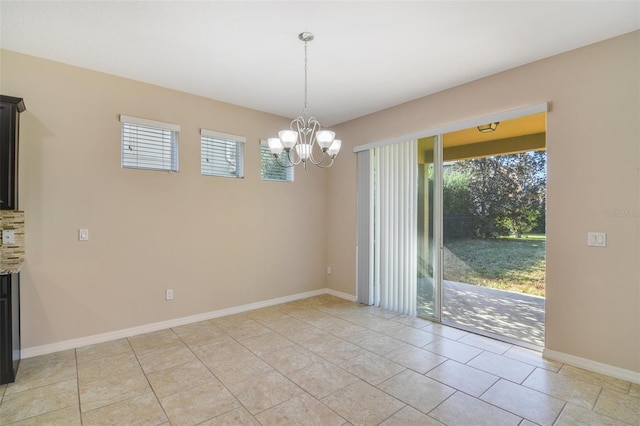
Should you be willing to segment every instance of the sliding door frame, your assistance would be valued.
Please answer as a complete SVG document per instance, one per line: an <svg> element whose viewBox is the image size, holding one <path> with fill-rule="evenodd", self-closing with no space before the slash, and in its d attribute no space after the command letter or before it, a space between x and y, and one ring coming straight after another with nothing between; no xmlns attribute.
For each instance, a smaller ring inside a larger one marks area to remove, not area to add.
<svg viewBox="0 0 640 426"><path fill-rule="evenodd" d="M433 274L434 278L434 316L425 318L441 323L442 321L443 293L442 279L443 281L444 265L443 220L443 164L443 134L434 135L434 205L433 210L434 232L434 246L436 246L434 263L436 267Z"/></svg>
<svg viewBox="0 0 640 426"><path fill-rule="evenodd" d="M442 319L442 290L444 246L443 241L443 190L442 185L443 157L443 134L471 128L491 122L498 122L549 111L549 102L545 102L448 124L406 135L360 145L354 147L352 151L358 155L357 188L357 232L356 255L356 302L372 305L373 296L368 290L374 262L373 256L371 231L373 212L371 208L372 191L371 150L380 147L428 137L434 137L434 231L435 260L436 270L434 276L435 316L426 318L440 323Z"/></svg>

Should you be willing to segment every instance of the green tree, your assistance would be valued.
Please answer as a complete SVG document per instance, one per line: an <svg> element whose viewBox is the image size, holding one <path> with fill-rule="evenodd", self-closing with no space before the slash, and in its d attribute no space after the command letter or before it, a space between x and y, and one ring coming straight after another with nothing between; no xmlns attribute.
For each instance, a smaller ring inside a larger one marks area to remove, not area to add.
<svg viewBox="0 0 640 426"><path fill-rule="evenodd" d="M538 224L538 220L544 216L544 208L546 196L546 151L534 151L522 153L473 159L456 162L453 169L458 173L468 175L470 202L475 221L475 235L482 238L488 238L511 233L519 237L522 233L531 231Z"/></svg>
<svg viewBox="0 0 640 426"><path fill-rule="evenodd" d="M469 189L469 183L472 176L466 171L459 171L452 168L446 168L443 174L443 206L445 215L455 215L472 214L473 210L471 202L471 195Z"/></svg>

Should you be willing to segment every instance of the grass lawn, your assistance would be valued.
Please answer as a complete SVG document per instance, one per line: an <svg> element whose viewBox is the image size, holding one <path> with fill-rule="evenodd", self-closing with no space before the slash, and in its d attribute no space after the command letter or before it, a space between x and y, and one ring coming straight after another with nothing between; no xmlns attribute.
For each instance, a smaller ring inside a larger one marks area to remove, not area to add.
<svg viewBox="0 0 640 426"><path fill-rule="evenodd" d="M451 241L445 244L444 265L444 280L460 282L545 297L545 272L546 268L545 253L545 235L526 235L520 238L509 237L497 239L471 239Z"/></svg>

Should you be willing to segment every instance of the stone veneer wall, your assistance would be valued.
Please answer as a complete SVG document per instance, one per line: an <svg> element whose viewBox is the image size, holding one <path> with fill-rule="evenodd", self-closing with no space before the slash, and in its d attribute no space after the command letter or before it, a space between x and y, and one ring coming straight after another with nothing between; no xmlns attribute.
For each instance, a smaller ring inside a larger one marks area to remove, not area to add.
<svg viewBox="0 0 640 426"><path fill-rule="evenodd" d="M0 210L0 230L15 230L15 242L12 244L3 244L0 238L0 274L6 274L19 272L23 265L25 256L25 215L23 211L5 210Z"/></svg>

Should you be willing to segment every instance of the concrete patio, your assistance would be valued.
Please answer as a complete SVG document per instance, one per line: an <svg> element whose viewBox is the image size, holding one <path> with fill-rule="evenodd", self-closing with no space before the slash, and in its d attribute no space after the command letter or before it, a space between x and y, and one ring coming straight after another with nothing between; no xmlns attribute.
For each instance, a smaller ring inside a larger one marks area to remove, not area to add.
<svg viewBox="0 0 640 426"><path fill-rule="evenodd" d="M443 322L449 322L478 329L539 346L544 346L544 329L545 299L540 297L482 287L468 284L449 281L444 281L443 308Z"/></svg>
<svg viewBox="0 0 640 426"><path fill-rule="evenodd" d="M450 325L471 328L537 346L544 347L544 333L545 299L540 297L488 288L445 280L443 284L443 309L442 322ZM430 280L423 278L418 280L419 290L419 305L428 306L428 301L432 300ZM424 308L424 312L428 314L428 308Z"/></svg>

